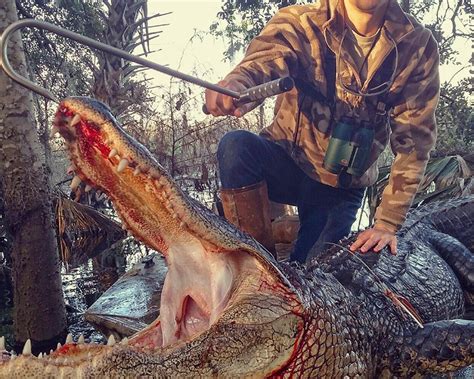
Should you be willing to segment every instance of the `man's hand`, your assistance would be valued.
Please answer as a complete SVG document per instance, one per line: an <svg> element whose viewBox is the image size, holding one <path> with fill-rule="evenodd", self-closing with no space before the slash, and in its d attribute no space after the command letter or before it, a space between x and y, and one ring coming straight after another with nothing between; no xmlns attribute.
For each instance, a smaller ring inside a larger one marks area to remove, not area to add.
<svg viewBox="0 0 474 379"><path fill-rule="evenodd" d="M236 106L232 97L207 89L206 88L205 94L207 111L214 116L219 116L232 115L238 117L240 117L252 109L251 103L242 105L238 107ZM220 86L240 93L246 90L246 87L242 84L236 81L228 81L224 80L217 83Z"/></svg>
<svg viewBox="0 0 474 379"><path fill-rule="evenodd" d="M394 255L396 254L397 246L397 239L395 233L391 231L382 228L378 226L375 226L370 229L365 230L359 234L355 242L350 246L350 250L354 252L360 248L361 253L365 253L372 249L376 252L378 252L384 248L385 246L389 245L391 253Z"/></svg>

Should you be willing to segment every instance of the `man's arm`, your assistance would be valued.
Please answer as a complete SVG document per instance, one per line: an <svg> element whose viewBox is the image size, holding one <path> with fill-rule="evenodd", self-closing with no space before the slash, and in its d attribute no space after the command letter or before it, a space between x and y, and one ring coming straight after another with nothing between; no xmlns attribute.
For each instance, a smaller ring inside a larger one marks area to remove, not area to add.
<svg viewBox="0 0 474 379"><path fill-rule="evenodd" d="M415 61L416 66L407 81L399 99L393 110L391 144L395 157L391 170L389 182L383 192L381 203L376 211L374 227L360 234L356 242L350 248L354 251L360 248L363 253L375 247L377 252L387 245L390 245L393 254L396 247L396 240L395 233L401 226L412 203L424 174L431 150L436 140L436 132L435 111L439 96L439 55L436 42L430 34L419 50L420 58Z"/></svg>
<svg viewBox="0 0 474 379"><path fill-rule="evenodd" d="M272 18L258 36L252 40L243 59L219 84L239 92L248 88L286 76L298 77L310 63L304 45L309 43L304 29L301 24L300 15L296 13L295 8L289 7L281 10ZM252 109L252 105L243 106L238 109L234 106L232 98L206 89L206 105L210 113L215 116L228 115L240 116Z"/></svg>

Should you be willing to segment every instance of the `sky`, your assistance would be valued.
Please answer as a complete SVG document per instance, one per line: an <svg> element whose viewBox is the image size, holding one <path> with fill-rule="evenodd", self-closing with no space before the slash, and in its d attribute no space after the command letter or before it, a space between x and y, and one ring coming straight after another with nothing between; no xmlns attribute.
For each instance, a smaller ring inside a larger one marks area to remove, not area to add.
<svg viewBox="0 0 474 379"><path fill-rule="evenodd" d="M171 1L155 0L148 0L150 13L160 13L173 12L172 14L160 17L154 22L161 23L166 23L170 25L161 27L162 33L151 45L152 49L162 49L148 57L157 63L168 66L183 73L190 74L195 70L200 74L200 78L215 83L225 76L237 62L232 63L223 61L223 53L225 49L225 42L208 34L209 27L216 18L222 4L221 0L175 0ZM169 83L169 77L161 73L149 74L154 76L157 84L165 84ZM194 38L192 44L190 41L197 31L203 38Z"/></svg>
<svg viewBox="0 0 474 379"><path fill-rule="evenodd" d="M220 9L223 0L148 0L149 14L172 12L172 14L157 18L157 23L168 23L169 25L161 28L162 34L151 43L152 49L162 49L148 57L155 62L190 75L195 68L202 79L215 83L225 76L240 60L242 55L238 55L232 63L223 61L223 53L225 49L225 41L217 39L207 33L212 22L216 20L216 15ZM449 80L454 73L459 70L460 66L444 66L440 68L441 81ZM153 76L155 85L165 85L169 83L169 77L163 74L151 72L147 75ZM202 40L195 38L191 44L190 40L196 32L205 33ZM456 76L455 82L469 73L466 69Z"/></svg>

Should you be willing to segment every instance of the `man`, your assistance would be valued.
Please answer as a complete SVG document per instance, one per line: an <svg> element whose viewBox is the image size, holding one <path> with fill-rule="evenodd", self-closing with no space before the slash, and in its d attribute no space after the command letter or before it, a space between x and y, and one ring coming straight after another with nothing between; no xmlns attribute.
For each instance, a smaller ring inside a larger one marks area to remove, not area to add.
<svg viewBox="0 0 474 379"><path fill-rule="evenodd" d="M439 95L439 57L436 43L430 32L409 15L405 14L395 0L322 0L315 4L288 7L279 11L251 43L243 60L220 84L237 91L289 75L295 79L296 88L277 97L274 122L257 136L243 131L229 132L221 141L218 151L224 210L227 217L271 249L271 240L252 229L256 216L265 213L255 206L252 213L241 204L265 204L267 194L272 201L298 205L300 228L292 260L304 262L311 247L316 251L348 234L361 202L365 188L375 182L377 175L377 159L389 141L395 156L388 184L376 213L374 226L359 234L350 250L366 252L370 250L379 251L388 245L392 253L396 253L396 232L403 223L424 173L436 136L434 113ZM346 171L330 171L330 157L326 156L328 146L340 140L333 131L342 125L351 136L345 146L351 148L354 144L353 136L364 127L373 138L365 147L367 151L363 171L348 176ZM251 104L236 107L231 98L208 90L205 95L207 108L213 116L230 115L241 116L257 105Z"/></svg>

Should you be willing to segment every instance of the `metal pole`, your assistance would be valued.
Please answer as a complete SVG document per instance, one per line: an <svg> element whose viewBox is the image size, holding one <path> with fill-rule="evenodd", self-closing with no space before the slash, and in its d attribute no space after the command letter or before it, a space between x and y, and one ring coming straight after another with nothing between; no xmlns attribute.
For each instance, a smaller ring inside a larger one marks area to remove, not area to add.
<svg viewBox="0 0 474 379"><path fill-rule="evenodd" d="M183 80L214 91L239 99L240 95L238 92L227 89L217 85L189 75L180 72L137 56L131 54L122 50L81 35L56 26L47 22L30 19L25 19L13 23L6 28L0 38L0 48L1 50L0 63L7 75L16 82L29 89L56 102L60 101L48 90L37 85L15 72L12 68L8 59L7 48L10 37L13 32L25 27L35 27L46 30L78 42L89 47L101 50L114 55L160 72Z"/></svg>

